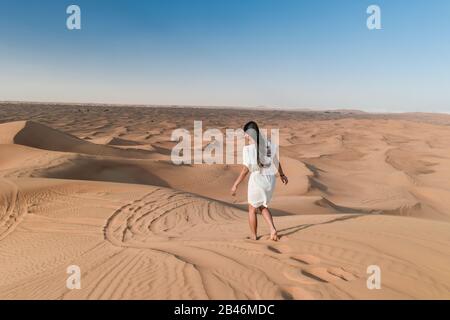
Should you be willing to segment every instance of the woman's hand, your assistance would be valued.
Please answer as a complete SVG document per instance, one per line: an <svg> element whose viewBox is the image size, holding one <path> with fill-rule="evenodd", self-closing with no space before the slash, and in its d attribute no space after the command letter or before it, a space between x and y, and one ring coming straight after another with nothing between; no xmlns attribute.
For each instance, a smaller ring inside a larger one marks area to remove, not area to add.
<svg viewBox="0 0 450 320"><path fill-rule="evenodd" d="M281 180L283 184L287 185L288 183L288 179L286 175L284 174L281 164L281 162L279 162L278 165L278 170L280 177Z"/></svg>
<svg viewBox="0 0 450 320"><path fill-rule="evenodd" d="M280 178L283 184L287 185L288 183L288 179L286 175L282 174L281 173Z"/></svg>
<svg viewBox="0 0 450 320"><path fill-rule="evenodd" d="M245 166L244 165L239 176L235 182L232 188L231 189L231 195L234 196L236 195L236 192L239 185L247 175L249 171L247 167Z"/></svg>
<svg viewBox="0 0 450 320"><path fill-rule="evenodd" d="M231 189L231 195L234 196L236 195L237 189L237 185L233 185Z"/></svg>

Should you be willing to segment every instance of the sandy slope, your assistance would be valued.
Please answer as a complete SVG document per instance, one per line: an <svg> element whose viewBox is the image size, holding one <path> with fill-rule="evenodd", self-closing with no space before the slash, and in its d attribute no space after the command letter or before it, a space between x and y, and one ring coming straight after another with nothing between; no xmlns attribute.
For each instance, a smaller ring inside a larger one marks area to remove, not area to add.
<svg viewBox="0 0 450 320"><path fill-rule="evenodd" d="M450 176L450 128L445 125L445 118L414 115L377 116L349 113L297 113L183 109L5 105L0 108L0 116L5 121L0 126L0 298L103 299L226 298L272 299L450 298L450 188L448 183ZM288 187L278 186L273 203L276 224L283 238L277 244L267 240L267 227L260 221L260 241L246 239L248 233L245 208L245 185L233 199L228 191L240 168L234 165L211 165L175 166L170 162L171 129L182 127L190 129L194 119L205 119L205 127L232 128L250 118L256 118L264 126L280 127L282 161L291 181ZM66 289L66 268L74 263L82 269L82 290ZM382 271L382 290L368 290L366 269L369 265L379 265Z"/></svg>
<svg viewBox="0 0 450 320"><path fill-rule="evenodd" d="M287 298L448 298L450 273L447 267L450 261L448 226L441 223L411 218L405 226L404 218L375 215L311 215L278 217L277 223L284 237L278 244L267 240L251 241L245 239L246 227L246 213L227 205L186 193L164 188L108 183L23 178L18 180L2 179L0 188L5 201L12 205L1 208L2 223L0 261L2 266L0 298L89 298L93 299L126 298L226 298L276 299ZM383 291L369 291L366 287L366 265L377 264L383 269ZM70 291L65 288L66 268L72 264L79 265L83 273L82 290Z"/></svg>

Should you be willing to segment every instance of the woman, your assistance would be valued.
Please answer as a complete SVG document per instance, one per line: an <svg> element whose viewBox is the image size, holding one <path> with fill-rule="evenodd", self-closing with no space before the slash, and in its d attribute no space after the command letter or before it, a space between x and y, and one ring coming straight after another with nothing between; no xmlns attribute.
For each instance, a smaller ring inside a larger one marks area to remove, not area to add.
<svg viewBox="0 0 450 320"><path fill-rule="evenodd" d="M256 214L259 210L270 228L270 239L277 242L279 239L276 229L274 225L272 216L268 206L271 199L275 185L275 176L278 172L282 182L287 185L288 179L283 171L276 152L278 147L266 139L260 132L258 126L255 122L251 121L244 126L245 135L253 140L252 144L244 146L243 153L243 162L244 166L239 176L232 187L231 192L234 197L239 185L245 178L250 171L250 175L248 185L249 223L253 241L257 239L257 219Z"/></svg>

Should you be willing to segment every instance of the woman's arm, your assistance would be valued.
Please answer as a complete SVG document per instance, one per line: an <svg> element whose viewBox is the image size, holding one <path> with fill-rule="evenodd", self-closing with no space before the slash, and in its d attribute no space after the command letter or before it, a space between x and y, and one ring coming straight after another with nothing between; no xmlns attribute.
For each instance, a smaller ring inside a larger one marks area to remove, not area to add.
<svg viewBox="0 0 450 320"><path fill-rule="evenodd" d="M286 185L288 184L288 179L286 175L284 173L282 168L281 163L282 162L278 161L278 170L280 177L281 181Z"/></svg>
<svg viewBox="0 0 450 320"><path fill-rule="evenodd" d="M234 184L231 189L232 196L235 196L237 189L240 183L244 180L247 175L249 171L247 167L245 166L244 166L239 176L236 180Z"/></svg>

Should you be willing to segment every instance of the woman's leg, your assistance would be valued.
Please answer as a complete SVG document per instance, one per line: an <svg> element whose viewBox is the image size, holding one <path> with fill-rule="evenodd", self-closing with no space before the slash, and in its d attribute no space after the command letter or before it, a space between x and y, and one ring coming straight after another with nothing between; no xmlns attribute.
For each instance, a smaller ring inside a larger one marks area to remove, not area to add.
<svg viewBox="0 0 450 320"><path fill-rule="evenodd" d="M249 212L248 210L249 216L249 224L252 235L250 239L257 240L257 218L256 214L257 208L252 207L254 206L249 205Z"/></svg>
<svg viewBox="0 0 450 320"><path fill-rule="evenodd" d="M271 240L278 241L279 239L276 228L275 228L272 216L268 208L264 207L261 207L261 212L265 220L269 226L271 235L270 236Z"/></svg>

